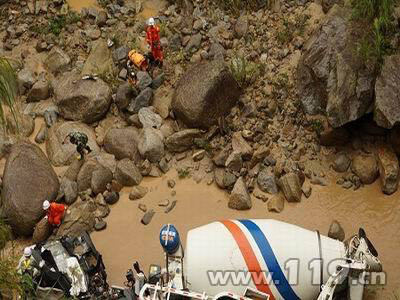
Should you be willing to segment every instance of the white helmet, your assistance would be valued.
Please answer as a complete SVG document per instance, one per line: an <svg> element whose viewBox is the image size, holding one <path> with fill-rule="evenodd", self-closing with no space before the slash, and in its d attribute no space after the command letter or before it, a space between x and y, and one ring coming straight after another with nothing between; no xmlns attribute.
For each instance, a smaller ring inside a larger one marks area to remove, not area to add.
<svg viewBox="0 0 400 300"><path fill-rule="evenodd" d="M43 203L43 210L45 210L49 209L50 205L50 202L47 200L46 199Z"/></svg>
<svg viewBox="0 0 400 300"><path fill-rule="evenodd" d="M153 19L152 17L148 19L148 25L150 26L154 26L155 24L155 22L154 17Z"/></svg>
<svg viewBox="0 0 400 300"><path fill-rule="evenodd" d="M26 247L24 250L24 256L27 257L31 256L32 252L31 248L30 247Z"/></svg>

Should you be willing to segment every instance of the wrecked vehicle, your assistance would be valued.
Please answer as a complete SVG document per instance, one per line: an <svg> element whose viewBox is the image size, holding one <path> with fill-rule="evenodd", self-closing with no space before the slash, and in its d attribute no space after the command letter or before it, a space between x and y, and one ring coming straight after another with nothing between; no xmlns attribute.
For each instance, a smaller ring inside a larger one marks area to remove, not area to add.
<svg viewBox="0 0 400 300"><path fill-rule="evenodd" d="M236 300L259 299L271 300L278 299L316 299L320 300L343 299L362 300L365 284L383 284L382 267L376 250L362 229L346 243L323 236L317 231L310 231L297 226L274 220L262 219L253 220L228 220L212 223L190 230L187 235L185 251L180 241L179 233L173 225L167 224L160 231L160 242L165 254L165 267L151 265L147 277L136 262L126 275L126 287L108 287L105 270L100 254L96 250L87 233L80 237L71 239L67 238L46 243L43 248L50 252L54 260L48 259L43 253L36 253L35 259L44 259L47 267L42 270L41 279L38 284L40 289L45 289L57 284L57 288L69 295L74 295L80 299L135 299L146 300L193 299ZM72 272L71 265L78 269Z"/></svg>

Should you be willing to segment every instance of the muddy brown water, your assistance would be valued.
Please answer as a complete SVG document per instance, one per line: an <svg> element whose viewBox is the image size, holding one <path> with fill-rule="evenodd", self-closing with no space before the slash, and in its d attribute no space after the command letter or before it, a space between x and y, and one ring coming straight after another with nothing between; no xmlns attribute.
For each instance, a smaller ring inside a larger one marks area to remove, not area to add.
<svg viewBox="0 0 400 300"><path fill-rule="evenodd" d="M333 218L339 220L348 236L357 233L360 226L364 228L378 250L387 276L388 283L384 290L378 287L379 298L371 297L367 299L390 299L393 290L400 285L400 263L399 252L400 238L398 234L400 227L400 211L399 194L388 196L381 194L379 182L356 191L344 190L333 182L328 187L314 186L312 196L308 199L303 199L301 203L293 204L285 203L285 210L279 214L267 212L265 203L258 199L253 198L253 209L241 212L232 210L227 207L228 195L214 185L209 186L204 183L197 184L191 179L178 180L176 172L172 171L168 174L158 179L145 179L142 184L150 189L149 193L141 200L132 201L128 199L129 189L124 189L120 201L111 208L111 212L107 220L107 229L101 232L93 232L92 237L97 247L103 256L109 277L110 283L121 285L124 280L126 271L136 259L140 261L145 271L151 263L163 265L163 259L162 250L158 240L159 231L163 224L172 223L178 228L185 244L186 232L192 228L218 220L242 218L271 218L298 225L311 230L317 230L326 235ZM146 204L148 209L153 209L157 212L148 226L141 225L140 221L143 214L138 208L139 203ZM163 199L178 199L178 204L168 215L157 205ZM176 197L171 197L171 190L167 185L167 180L172 178L176 180Z"/></svg>

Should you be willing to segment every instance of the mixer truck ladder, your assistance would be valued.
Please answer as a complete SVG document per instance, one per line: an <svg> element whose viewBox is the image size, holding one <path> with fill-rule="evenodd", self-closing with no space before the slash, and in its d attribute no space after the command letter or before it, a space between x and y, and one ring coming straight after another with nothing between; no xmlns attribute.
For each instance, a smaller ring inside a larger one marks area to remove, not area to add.
<svg viewBox="0 0 400 300"><path fill-rule="evenodd" d="M169 300L172 293L174 295L179 295L184 297L188 299L209 300L217 300L223 297L227 297L233 300L253 300L250 298L241 296L228 292L223 292L213 297L206 294L205 292L201 293L195 292L176 289L169 286L161 286L158 282L156 285L152 284L145 284L141 290L139 296L139 300ZM162 293L162 297L158 297L160 293ZM148 294L151 296L144 296ZM268 297L266 300L270 299Z"/></svg>

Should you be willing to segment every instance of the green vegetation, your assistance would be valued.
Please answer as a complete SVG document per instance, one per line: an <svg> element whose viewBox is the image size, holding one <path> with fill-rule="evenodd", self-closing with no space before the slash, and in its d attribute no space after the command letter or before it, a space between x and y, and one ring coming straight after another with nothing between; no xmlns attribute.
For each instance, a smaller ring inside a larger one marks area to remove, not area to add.
<svg viewBox="0 0 400 300"><path fill-rule="evenodd" d="M195 138L194 140L194 144L197 148L206 150L207 152L211 152L213 149L208 140L201 138Z"/></svg>
<svg viewBox="0 0 400 300"><path fill-rule="evenodd" d="M230 65L230 68L233 75L238 84L241 88L245 88L247 86L258 77L262 75L265 70L265 66L262 64L249 61L243 56L238 56L233 58Z"/></svg>
<svg viewBox="0 0 400 300"><path fill-rule="evenodd" d="M74 12L70 12L66 15L59 16L55 16L50 19L46 25L40 24L36 24L32 26L31 26L30 30L39 34L47 34L51 33L58 37L60 33L61 33L63 28L68 25L76 23L81 19L79 15Z"/></svg>
<svg viewBox="0 0 400 300"><path fill-rule="evenodd" d="M18 90L17 85L16 75L15 71L8 60L4 57L0 57L0 123L4 131L7 127L7 122L6 113L5 109L8 108L11 112L17 128L18 131L18 122L14 105Z"/></svg>
<svg viewBox="0 0 400 300"><path fill-rule="evenodd" d="M283 19L283 24L281 30L278 31L276 37L278 42L282 45L288 44L288 43L292 41L294 37L298 35L302 36L304 33L309 16L308 15L298 14L293 22L286 18Z"/></svg>
<svg viewBox="0 0 400 300"><path fill-rule="evenodd" d="M358 53L365 63L367 67L376 70L382 65L385 56L391 53L390 40L394 32L393 19L393 11L397 0L351 0L352 14L353 19L367 23L365 32L358 45Z"/></svg>
<svg viewBox="0 0 400 300"><path fill-rule="evenodd" d="M112 74L112 72L105 72L107 73L99 74L98 73L98 77L108 84L112 89L112 90L116 90L118 86L120 83L117 77Z"/></svg>
<svg viewBox="0 0 400 300"><path fill-rule="evenodd" d="M321 120L316 119L311 121L311 126L314 132L319 136L320 136L324 129L323 122L322 124Z"/></svg>
<svg viewBox="0 0 400 300"><path fill-rule="evenodd" d="M189 176L190 175L190 171L189 168L181 168L177 169L179 179L183 179Z"/></svg>

